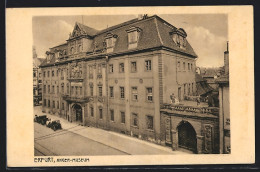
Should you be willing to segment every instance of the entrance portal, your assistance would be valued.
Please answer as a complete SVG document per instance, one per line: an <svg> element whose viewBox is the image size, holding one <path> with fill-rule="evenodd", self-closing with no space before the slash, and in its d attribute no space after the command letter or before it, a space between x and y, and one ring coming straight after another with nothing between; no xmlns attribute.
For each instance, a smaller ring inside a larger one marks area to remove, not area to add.
<svg viewBox="0 0 260 172"><path fill-rule="evenodd" d="M182 121L177 128L178 130L178 143L179 147L180 147L193 151L195 153L197 153L197 143L196 132L193 127L189 122L183 121Z"/></svg>
<svg viewBox="0 0 260 172"><path fill-rule="evenodd" d="M76 104L73 106L73 109L76 117L76 121L82 122L82 107L80 105Z"/></svg>

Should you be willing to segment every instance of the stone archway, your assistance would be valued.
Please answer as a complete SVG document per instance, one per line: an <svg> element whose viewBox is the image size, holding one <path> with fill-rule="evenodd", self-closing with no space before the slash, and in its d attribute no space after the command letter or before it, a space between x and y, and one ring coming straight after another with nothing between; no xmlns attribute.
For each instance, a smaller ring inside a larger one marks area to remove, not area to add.
<svg viewBox="0 0 260 172"><path fill-rule="evenodd" d="M78 104L74 104L72 108L75 116L74 120L75 118L75 121L82 122L83 122L82 109L82 107Z"/></svg>
<svg viewBox="0 0 260 172"><path fill-rule="evenodd" d="M197 153L197 141L196 132L192 125L189 122L185 121L181 121L178 126L177 128L178 132L178 147L184 148L194 152L195 153Z"/></svg>

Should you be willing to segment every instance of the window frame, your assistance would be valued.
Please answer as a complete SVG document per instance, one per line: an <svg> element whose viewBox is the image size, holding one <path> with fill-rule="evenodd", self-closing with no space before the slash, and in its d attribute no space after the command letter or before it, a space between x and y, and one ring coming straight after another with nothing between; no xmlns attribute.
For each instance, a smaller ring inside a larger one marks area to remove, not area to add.
<svg viewBox="0 0 260 172"><path fill-rule="evenodd" d="M132 88L131 86L131 93L132 99L131 97L132 101L136 101L137 103L138 99L138 87L137 86L133 86ZM136 93L134 93L134 88L136 88L135 91L136 89ZM135 95L137 96L136 99L134 99Z"/></svg>
<svg viewBox="0 0 260 172"><path fill-rule="evenodd" d="M125 99L125 87L123 86L118 87L120 88L120 97L121 99ZM123 94L122 93L123 90ZM121 96L123 95L123 97Z"/></svg>
<svg viewBox="0 0 260 172"><path fill-rule="evenodd" d="M120 119L121 124L125 124L126 123L125 118L125 112L124 111L120 111L120 115L121 121ZM124 116L124 118L121 117ZM123 121L123 119L124 119L124 120Z"/></svg>
<svg viewBox="0 0 260 172"><path fill-rule="evenodd" d="M122 62L123 63L119 63L119 73L124 73L125 72L124 63Z"/></svg>
<svg viewBox="0 0 260 172"><path fill-rule="evenodd" d="M115 122L114 109L110 109L110 120L111 122ZM113 117L113 118L112 119L112 117Z"/></svg>
<svg viewBox="0 0 260 172"><path fill-rule="evenodd" d="M145 59L145 71L149 72L152 71L152 60L151 59L147 59L146 61ZM147 64L147 62L150 62L150 64Z"/></svg>
<svg viewBox="0 0 260 172"><path fill-rule="evenodd" d="M150 115L146 115L146 129L149 130L154 130L154 116ZM151 122L152 123L152 127L150 129L149 125L148 121L149 123L149 118L152 119Z"/></svg>
<svg viewBox="0 0 260 172"><path fill-rule="evenodd" d="M99 108L99 119L102 120L103 118L103 110L100 106Z"/></svg>
<svg viewBox="0 0 260 172"><path fill-rule="evenodd" d="M109 98L114 98L114 87L113 86L109 86Z"/></svg>
<svg viewBox="0 0 260 172"><path fill-rule="evenodd" d="M109 73L113 73L114 71L114 69L113 64L109 64Z"/></svg>
<svg viewBox="0 0 260 172"><path fill-rule="evenodd" d="M135 61L131 61L131 71L132 73L136 73L137 71L137 62ZM135 70L133 70L133 64L135 64Z"/></svg>
<svg viewBox="0 0 260 172"><path fill-rule="evenodd" d="M134 127L138 128L139 126L139 124L138 113L131 113L132 121L131 122L131 126ZM136 120L135 121L135 119L136 119Z"/></svg>
<svg viewBox="0 0 260 172"><path fill-rule="evenodd" d="M146 87L146 101L151 103L152 102L153 102L153 87ZM150 93L149 94L149 90L147 89L151 89L152 92ZM152 97L152 100L149 100L149 97Z"/></svg>
<svg viewBox="0 0 260 172"><path fill-rule="evenodd" d="M102 97L103 95L103 91L102 88L103 90L102 86L98 86L98 96Z"/></svg>

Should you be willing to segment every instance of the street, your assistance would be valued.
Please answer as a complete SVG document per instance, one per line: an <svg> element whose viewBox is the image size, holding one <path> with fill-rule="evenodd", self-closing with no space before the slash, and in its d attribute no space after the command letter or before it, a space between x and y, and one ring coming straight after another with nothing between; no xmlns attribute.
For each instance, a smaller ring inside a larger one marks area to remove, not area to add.
<svg viewBox="0 0 260 172"><path fill-rule="evenodd" d="M122 134L97 128L78 125L78 124L69 122L66 120L57 116L42 112L40 106L35 106L34 111L35 115L45 115L53 120L59 120L62 126L62 130L58 130L54 131L44 125L39 124L34 121L34 144L35 156L49 156L51 155L56 156L71 155L69 156L92 155L157 155L164 154L162 155L184 154L190 154L191 152L181 149L173 151L170 147L163 146L152 143Z"/></svg>
<svg viewBox="0 0 260 172"><path fill-rule="evenodd" d="M35 156L50 155L58 156L61 155L71 155L69 156L78 155L126 155L127 153L97 142L90 139L74 133L70 131L71 130L80 130L76 127L72 128L69 130L61 130L54 131L51 129L47 127L37 123L34 123L35 135Z"/></svg>

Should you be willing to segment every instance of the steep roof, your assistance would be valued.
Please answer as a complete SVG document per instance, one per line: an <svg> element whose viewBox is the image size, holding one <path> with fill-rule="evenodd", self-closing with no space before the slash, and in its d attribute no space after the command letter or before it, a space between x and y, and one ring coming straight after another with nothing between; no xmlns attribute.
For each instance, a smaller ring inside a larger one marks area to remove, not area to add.
<svg viewBox="0 0 260 172"><path fill-rule="evenodd" d="M105 38L109 33L117 36L114 48L112 53L118 54L130 51L135 51L149 49L159 47L163 47L174 50L179 52L184 53L193 57L198 57L191 46L187 40L185 49L181 48L172 40L172 36L169 34L173 31L178 29L156 15L149 17L140 20L136 18L114 26L99 31L95 29L91 28L80 23L76 22L74 29L75 29L76 25L83 30L89 35L93 37L93 41L91 46L89 50L90 53L93 52L94 46L96 51L101 51L105 49L104 44ZM136 27L141 30L137 46L136 48L129 50L128 47L128 38L126 30L127 30L131 27ZM49 64L55 63L55 59L51 60Z"/></svg>
<svg viewBox="0 0 260 172"><path fill-rule="evenodd" d="M100 30L97 30L88 26L82 24L78 22L75 23L81 28L79 29L81 29L88 35L92 36L96 35L99 31Z"/></svg>
<svg viewBox="0 0 260 172"><path fill-rule="evenodd" d="M41 58L33 58L33 67L35 68L40 66L45 59Z"/></svg>

